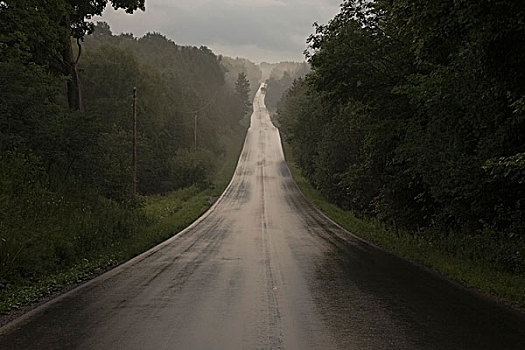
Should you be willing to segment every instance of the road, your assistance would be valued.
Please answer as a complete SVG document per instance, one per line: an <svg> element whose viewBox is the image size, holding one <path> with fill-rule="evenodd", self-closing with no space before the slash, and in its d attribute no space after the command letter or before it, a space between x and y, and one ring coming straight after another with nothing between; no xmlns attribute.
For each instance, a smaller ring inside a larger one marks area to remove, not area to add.
<svg viewBox="0 0 525 350"><path fill-rule="evenodd" d="M264 103L264 92L260 89L254 101L254 110L243 150L232 181L224 193L206 214L186 230L164 243L123 265L34 310L0 330L0 349L377 349L525 349L525 322L523 314L512 311L425 270L367 244L333 223L306 201L294 183L284 160L279 132L272 124Z"/></svg>

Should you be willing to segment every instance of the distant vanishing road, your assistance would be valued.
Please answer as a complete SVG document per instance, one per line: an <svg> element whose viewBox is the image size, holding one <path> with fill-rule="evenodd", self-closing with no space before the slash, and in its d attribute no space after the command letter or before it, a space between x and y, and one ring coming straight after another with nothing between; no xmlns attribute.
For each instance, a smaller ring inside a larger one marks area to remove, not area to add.
<svg viewBox="0 0 525 350"><path fill-rule="evenodd" d="M511 311L422 269L366 244L333 223L306 201L295 185L284 160L278 131L272 124L264 103L264 92L260 89L255 99L250 129L232 182L211 210L189 228L156 248L46 304L0 329L0 349L341 349L525 349L525 319L522 313Z"/></svg>

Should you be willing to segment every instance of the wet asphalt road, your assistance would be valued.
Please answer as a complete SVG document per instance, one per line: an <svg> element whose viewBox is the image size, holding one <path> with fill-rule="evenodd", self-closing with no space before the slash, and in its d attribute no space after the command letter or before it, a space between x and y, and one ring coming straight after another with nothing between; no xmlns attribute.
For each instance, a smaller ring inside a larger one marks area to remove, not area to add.
<svg viewBox="0 0 525 350"><path fill-rule="evenodd" d="M37 309L0 330L0 349L382 349L525 349L525 319L523 314L508 310L415 266L364 243L333 223L308 203L299 192L284 161L278 131L271 123L263 101L263 92L259 91L254 102L254 112L243 150L232 182L211 210L188 229L154 249Z"/></svg>

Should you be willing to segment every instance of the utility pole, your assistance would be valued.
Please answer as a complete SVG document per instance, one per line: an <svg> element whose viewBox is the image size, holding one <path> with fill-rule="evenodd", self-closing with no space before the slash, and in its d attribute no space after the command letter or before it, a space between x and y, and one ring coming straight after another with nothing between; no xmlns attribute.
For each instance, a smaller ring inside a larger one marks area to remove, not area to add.
<svg viewBox="0 0 525 350"><path fill-rule="evenodd" d="M133 89L133 118L132 122L133 126L133 133L132 148L133 146L132 157L133 179L132 187L133 195L135 195L137 191L137 139L136 141L137 135L137 118L136 114L137 100L137 90L135 86Z"/></svg>
<svg viewBox="0 0 525 350"><path fill-rule="evenodd" d="M197 113L195 113L194 116L194 146L196 152L197 150Z"/></svg>

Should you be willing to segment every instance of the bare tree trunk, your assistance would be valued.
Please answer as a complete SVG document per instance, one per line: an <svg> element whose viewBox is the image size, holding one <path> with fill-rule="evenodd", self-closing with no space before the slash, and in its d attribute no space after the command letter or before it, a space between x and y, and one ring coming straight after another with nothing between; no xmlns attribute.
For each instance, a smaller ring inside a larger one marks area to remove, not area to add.
<svg viewBox="0 0 525 350"><path fill-rule="evenodd" d="M63 52L64 72L69 78L67 85L67 94L69 109L73 111L82 110L82 97L81 93L80 80L78 74L77 67L78 59L80 56L80 51L81 47L77 40L79 47L79 54L76 60L74 59L71 38L68 36L64 46Z"/></svg>

